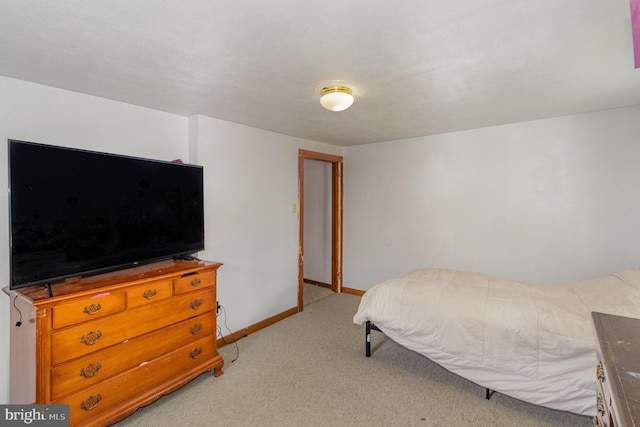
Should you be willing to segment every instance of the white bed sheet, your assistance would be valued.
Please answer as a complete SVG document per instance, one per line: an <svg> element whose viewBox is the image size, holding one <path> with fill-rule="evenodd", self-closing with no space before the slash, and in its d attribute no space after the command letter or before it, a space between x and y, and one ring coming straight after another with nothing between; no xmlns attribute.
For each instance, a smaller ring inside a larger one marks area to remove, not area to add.
<svg viewBox="0 0 640 427"><path fill-rule="evenodd" d="M448 269L421 269L413 271L402 277L377 284L364 294L353 322L363 325L368 319L394 341L427 357L450 371L487 388L537 405L592 416L596 411L595 373L597 340L590 313L594 311L640 318L640 269L629 270L598 279L555 285L533 285Z"/></svg>

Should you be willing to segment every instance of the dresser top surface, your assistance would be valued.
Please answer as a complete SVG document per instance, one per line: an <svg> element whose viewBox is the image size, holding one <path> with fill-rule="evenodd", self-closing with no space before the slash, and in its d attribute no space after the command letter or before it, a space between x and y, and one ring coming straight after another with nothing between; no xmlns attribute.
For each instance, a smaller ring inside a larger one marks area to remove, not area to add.
<svg viewBox="0 0 640 427"><path fill-rule="evenodd" d="M640 424L640 319L626 317L594 312L592 314L599 343L614 397L618 403L622 425L635 426Z"/></svg>
<svg viewBox="0 0 640 427"><path fill-rule="evenodd" d="M221 263L206 261L180 261L168 260L97 275L79 278L73 281L62 282L51 285L54 298L50 298L46 289L41 286L32 286L14 290L30 299L35 305L48 304L55 300L64 299L73 296L79 296L85 293L89 294L98 289L109 286L117 286L124 283L157 279L167 276L205 269L216 269L220 267Z"/></svg>

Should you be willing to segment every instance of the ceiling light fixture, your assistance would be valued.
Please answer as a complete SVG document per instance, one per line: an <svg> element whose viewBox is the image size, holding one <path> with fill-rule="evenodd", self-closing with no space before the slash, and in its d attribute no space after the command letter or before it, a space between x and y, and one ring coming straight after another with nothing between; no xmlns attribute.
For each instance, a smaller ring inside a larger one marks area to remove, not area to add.
<svg viewBox="0 0 640 427"><path fill-rule="evenodd" d="M320 100L321 105L327 110L337 112L345 110L353 104L354 100L350 87L334 85L335 86L329 86L322 88Z"/></svg>

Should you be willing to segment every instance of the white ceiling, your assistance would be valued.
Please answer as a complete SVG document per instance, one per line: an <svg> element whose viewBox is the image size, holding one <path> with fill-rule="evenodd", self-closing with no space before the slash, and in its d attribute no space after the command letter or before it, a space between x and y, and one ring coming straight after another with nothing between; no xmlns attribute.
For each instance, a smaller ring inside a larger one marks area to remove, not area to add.
<svg viewBox="0 0 640 427"><path fill-rule="evenodd" d="M311 140L344 146L421 136L612 108L640 104L640 69L634 69L629 0L310 0L178 0L0 0L0 75L140 105L185 116L200 114ZM320 88L336 81L352 86L356 100L351 109L338 113L323 110L318 101Z"/></svg>

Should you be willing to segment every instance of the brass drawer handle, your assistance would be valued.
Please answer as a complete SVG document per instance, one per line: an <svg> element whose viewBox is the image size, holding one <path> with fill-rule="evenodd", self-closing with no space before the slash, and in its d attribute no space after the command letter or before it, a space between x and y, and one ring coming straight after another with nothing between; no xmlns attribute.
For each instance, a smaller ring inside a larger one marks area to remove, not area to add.
<svg viewBox="0 0 640 427"><path fill-rule="evenodd" d="M193 310L197 310L203 303L203 300L201 299L195 299L197 300L193 300L190 304L190 306Z"/></svg>
<svg viewBox="0 0 640 427"><path fill-rule="evenodd" d="M156 296L157 292L155 289L151 289L144 292L143 297L148 300L150 300L154 297Z"/></svg>
<svg viewBox="0 0 640 427"><path fill-rule="evenodd" d="M597 371L597 378L600 382L604 382L605 380L605 375L603 366L601 362L599 361L598 360Z"/></svg>
<svg viewBox="0 0 640 427"><path fill-rule="evenodd" d="M194 324L189 330L192 335L196 335L199 334L202 329L202 324L198 323L199 324Z"/></svg>
<svg viewBox="0 0 640 427"><path fill-rule="evenodd" d="M605 414L605 413L604 399L601 393L598 393L597 398L597 412L602 416L606 415Z"/></svg>
<svg viewBox="0 0 640 427"><path fill-rule="evenodd" d="M100 394L96 395L98 396L91 396L85 401L81 403L80 408L86 411L88 411L92 410L97 407L98 403L100 402L102 398Z"/></svg>
<svg viewBox="0 0 640 427"><path fill-rule="evenodd" d="M83 377L88 378L86 379L91 378L95 376L101 368L101 363L99 362L96 364L91 363L86 367L81 369L80 374Z"/></svg>
<svg viewBox="0 0 640 427"><path fill-rule="evenodd" d="M99 339L102 335L100 330L96 331L98 332L91 331L86 335L82 336L80 341L85 344L88 345L93 345L98 342Z"/></svg>
<svg viewBox="0 0 640 427"><path fill-rule="evenodd" d="M201 283L201 279L199 278L195 278L190 282L191 286L196 287L198 287Z"/></svg>
<svg viewBox="0 0 640 427"><path fill-rule="evenodd" d="M86 306L84 307L83 312L89 315L93 315L95 314L101 309L101 305L99 304L92 304L88 306Z"/></svg>
<svg viewBox="0 0 640 427"><path fill-rule="evenodd" d="M202 350L199 346L198 348L193 349L190 353L190 358L194 359L194 360L201 356Z"/></svg>

